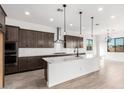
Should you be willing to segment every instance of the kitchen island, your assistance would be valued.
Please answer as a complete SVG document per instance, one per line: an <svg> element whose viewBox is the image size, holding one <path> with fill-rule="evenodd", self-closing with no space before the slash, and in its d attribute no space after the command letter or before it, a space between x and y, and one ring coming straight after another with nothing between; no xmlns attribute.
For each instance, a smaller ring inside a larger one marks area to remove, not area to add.
<svg viewBox="0 0 124 93"><path fill-rule="evenodd" d="M86 58L85 55L81 55L78 57L77 58L74 54L73 56L69 56L57 57L53 57L43 58L47 63L47 68L45 70L46 74L46 78L48 87L52 87L53 86L69 80L79 77L83 75L85 75L92 72L98 71L100 68L100 62L99 58L96 57L92 58Z"/></svg>

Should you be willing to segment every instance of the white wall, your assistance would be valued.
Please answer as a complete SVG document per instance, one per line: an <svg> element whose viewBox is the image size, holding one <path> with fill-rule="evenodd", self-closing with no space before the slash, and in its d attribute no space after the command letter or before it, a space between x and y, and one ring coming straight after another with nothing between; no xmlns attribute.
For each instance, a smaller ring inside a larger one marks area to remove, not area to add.
<svg viewBox="0 0 124 93"><path fill-rule="evenodd" d="M59 44L55 44L54 47L55 48L19 48L19 57L30 56L45 55L57 52L62 52L73 53L74 49L72 48L65 49L62 47L59 46ZM9 25L19 26L21 28L25 29L29 29L39 31L47 32L51 32L55 33L54 40L56 40L56 28L50 27L43 25L31 23L23 21L17 20L10 18L7 17L6 20L6 24ZM86 47L85 45L86 41L85 43L86 38L88 38L88 35L83 35L84 39L84 48L81 48L80 51L83 52L88 52L86 53L96 55L96 45L95 40L94 42L94 51L86 51ZM67 29L67 34L70 35L76 36L80 36L79 32L77 31L68 31ZM60 33L62 34L62 39L64 39L63 34L65 33ZM97 38L95 38L94 36L94 40ZM63 32L63 28L62 31ZM60 47L60 49L58 48Z"/></svg>
<svg viewBox="0 0 124 93"><path fill-rule="evenodd" d="M122 52L107 52L107 42L105 40L105 36L107 35L99 35L99 47L100 51L99 52L101 57L102 57L106 60L110 60L120 62L124 62L124 53ZM117 37L124 37L124 32L113 32L115 33L111 33L110 36L114 38Z"/></svg>

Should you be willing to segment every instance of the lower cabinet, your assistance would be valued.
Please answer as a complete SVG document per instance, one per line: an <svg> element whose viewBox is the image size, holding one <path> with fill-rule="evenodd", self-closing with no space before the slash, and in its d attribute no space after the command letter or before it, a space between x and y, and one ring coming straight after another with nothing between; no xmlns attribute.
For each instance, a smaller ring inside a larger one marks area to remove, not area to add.
<svg viewBox="0 0 124 93"><path fill-rule="evenodd" d="M27 71L28 69L28 58L24 57L20 58L19 59L19 72L22 71Z"/></svg>
<svg viewBox="0 0 124 93"><path fill-rule="evenodd" d="M42 59L41 57L20 57L19 60L19 70L20 72L25 71L33 70L38 69L43 69L45 65L45 63Z"/></svg>
<svg viewBox="0 0 124 93"><path fill-rule="evenodd" d="M41 69L45 69L47 65L46 62L41 58L43 57L36 56L34 57L19 57L18 60L18 64L9 64L5 65L5 73L6 75L11 74L17 73L21 72L34 70Z"/></svg>
<svg viewBox="0 0 124 93"><path fill-rule="evenodd" d="M5 67L5 74L13 74L18 72L19 71L18 68L18 64L6 64Z"/></svg>

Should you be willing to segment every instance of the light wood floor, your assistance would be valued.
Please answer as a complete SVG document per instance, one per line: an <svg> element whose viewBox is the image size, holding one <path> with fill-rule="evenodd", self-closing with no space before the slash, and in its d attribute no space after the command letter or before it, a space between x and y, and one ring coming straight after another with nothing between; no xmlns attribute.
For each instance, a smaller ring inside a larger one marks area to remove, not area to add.
<svg viewBox="0 0 124 93"><path fill-rule="evenodd" d="M120 88L124 89L124 62L116 62L106 61L104 65L105 66L101 68L101 70L87 75L83 76L80 77L66 82L53 87L51 88L54 89L120 89ZM32 71L18 74L10 75L6 76L5 81L5 88L17 88L21 89L28 88L34 88L47 89L48 87L46 85L45 78L44 80L43 70L38 70L36 71Z"/></svg>

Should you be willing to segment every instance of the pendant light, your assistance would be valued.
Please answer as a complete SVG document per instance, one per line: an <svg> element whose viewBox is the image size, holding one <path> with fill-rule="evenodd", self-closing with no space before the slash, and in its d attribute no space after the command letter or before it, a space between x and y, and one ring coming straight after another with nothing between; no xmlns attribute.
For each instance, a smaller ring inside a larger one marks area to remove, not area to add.
<svg viewBox="0 0 124 93"><path fill-rule="evenodd" d="M66 9L67 5L65 4L63 4L64 12L64 35L66 35L67 34L66 29Z"/></svg>
<svg viewBox="0 0 124 93"><path fill-rule="evenodd" d="M93 40L93 36L94 32L93 34L93 28L94 30L93 26L94 22L93 24L94 20L94 17L91 17L91 37Z"/></svg>
<svg viewBox="0 0 124 93"><path fill-rule="evenodd" d="M82 35L82 11L79 12L80 16L80 35Z"/></svg>

